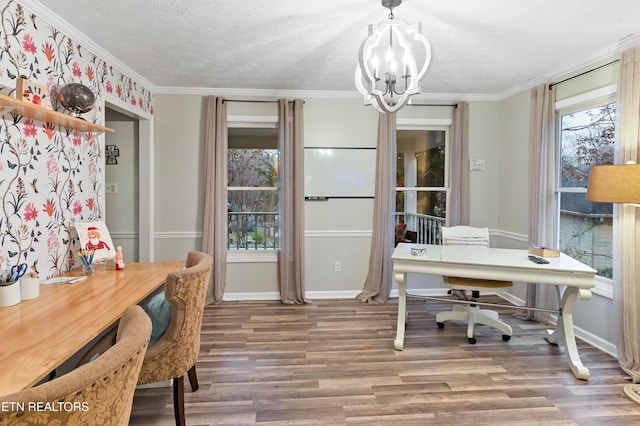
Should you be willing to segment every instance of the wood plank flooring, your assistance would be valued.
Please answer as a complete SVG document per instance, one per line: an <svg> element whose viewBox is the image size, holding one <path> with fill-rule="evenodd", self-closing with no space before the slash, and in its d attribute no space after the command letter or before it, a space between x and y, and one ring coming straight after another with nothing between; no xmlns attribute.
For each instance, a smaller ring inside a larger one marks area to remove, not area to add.
<svg viewBox="0 0 640 426"><path fill-rule="evenodd" d="M409 319L403 352L393 350L398 302L392 299L383 305L376 303L364 304L356 300L317 300L307 305L284 306L279 302L226 302L205 308L200 357L197 365L200 390L192 393L185 379L185 411L188 425L526 425L640 425L640 406L625 397L621 388L628 382L615 359L578 340L582 362L590 369L591 377L587 382L576 379L569 370L563 350L546 342L543 325L514 318L515 309L499 308L501 316L513 327L514 334L510 342L503 342L499 331L482 326L476 328L477 345L468 344L466 337L466 325L448 321L444 329L437 329L435 314L451 307L448 303L417 300L408 300ZM137 389L132 412L131 425L174 425L171 387L169 388Z"/></svg>

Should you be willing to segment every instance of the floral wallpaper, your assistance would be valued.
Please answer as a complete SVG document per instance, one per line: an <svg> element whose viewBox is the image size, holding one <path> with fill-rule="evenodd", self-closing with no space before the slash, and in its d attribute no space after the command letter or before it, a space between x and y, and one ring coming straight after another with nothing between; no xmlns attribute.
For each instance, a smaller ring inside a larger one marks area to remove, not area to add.
<svg viewBox="0 0 640 426"><path fill-rule="evenodd" d="M79 247L73 222L100 220L105 209L101 202L104 198L104 134L83 133L31 119L3 110L0 119L0 198L2 202L0 217L0 266L25 262L43 277L55 276L80 264L76 253ZM14 96L17 78L22 76L35 83L46 87L55 109L64 110L56 105L57 91L67 83L81 83L89 87L96 96L96 107L81 117L89 121L104 124L104 100L116 98L153 115L152 96L149 91L107 63L15 1L0 0L0 83L3 94Z"/></svg>

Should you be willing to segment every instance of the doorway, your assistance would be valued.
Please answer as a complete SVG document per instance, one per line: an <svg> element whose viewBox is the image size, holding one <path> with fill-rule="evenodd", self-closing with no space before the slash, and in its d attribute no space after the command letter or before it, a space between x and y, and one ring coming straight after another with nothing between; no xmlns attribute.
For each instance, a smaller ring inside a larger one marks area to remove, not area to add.
<svg viewBox="0 0 640 426"><path fill-rule="evenodd" d="M125 262L136 262L140 261L139 214L140 209L139 174L139 120L107 107L105 111L105 120L106 126L112 128L115 132L105 134L105 222L113 240L114 246L121 246L124 254Z"/></svg>

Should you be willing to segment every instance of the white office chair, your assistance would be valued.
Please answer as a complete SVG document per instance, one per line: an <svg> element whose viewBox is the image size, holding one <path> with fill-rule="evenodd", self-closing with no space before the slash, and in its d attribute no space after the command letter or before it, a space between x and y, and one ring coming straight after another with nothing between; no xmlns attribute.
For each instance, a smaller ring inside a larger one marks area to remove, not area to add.
<svg viewBox="0 0 640 426"><path fill-rule="evenodd" d="M474 334L474 327L476 323L486 325L502 331L502 339L506 341L510 340L512 333L511 326L500 320L497 311L481 309L474 303L466 305L454 305L452 310L438 313L436 317L436 322L439 328L444 328L444 321L451 320L468 321L467 334L468 342L472 344L477 343ZM460 245L489 246L489 235L488 228L477 228L466 226L457 226L453 227L442 227L442 245ZM458 277L450 277L444 276L444 281L455 291L460 291L466 295L469 290L471 294L470 302L474 302L480 297L480 291L487 290L501 291L512 286L512 282Z"/></svg>

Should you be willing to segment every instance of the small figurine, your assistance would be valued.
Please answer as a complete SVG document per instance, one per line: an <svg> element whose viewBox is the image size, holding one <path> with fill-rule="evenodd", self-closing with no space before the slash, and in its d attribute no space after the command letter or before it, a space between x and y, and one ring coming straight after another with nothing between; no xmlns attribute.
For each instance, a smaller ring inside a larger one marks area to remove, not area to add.
<svg viewBox="0 0 640 426"><path fill-rule="evenodd" d="M116 270L120 270L124 269L125 265L121 246L117 246L116 251L115 260L114 258L115 264L115 268Z"/></svg>

